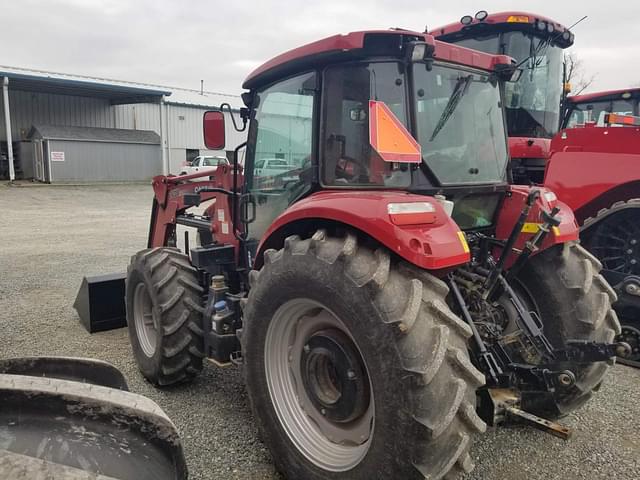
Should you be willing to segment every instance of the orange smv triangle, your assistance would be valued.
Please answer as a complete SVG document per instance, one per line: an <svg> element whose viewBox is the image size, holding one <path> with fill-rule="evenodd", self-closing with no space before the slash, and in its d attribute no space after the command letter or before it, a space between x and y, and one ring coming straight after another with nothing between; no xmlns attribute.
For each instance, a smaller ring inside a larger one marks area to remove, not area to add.
<svg viewBox="0 0 640 480"><path fill-rule="evenodd" d="M369 130L370 144L374 148L384 161L390 162L421 163L421 146L412 136L384 102L371 100L369 102Z"/></svg>

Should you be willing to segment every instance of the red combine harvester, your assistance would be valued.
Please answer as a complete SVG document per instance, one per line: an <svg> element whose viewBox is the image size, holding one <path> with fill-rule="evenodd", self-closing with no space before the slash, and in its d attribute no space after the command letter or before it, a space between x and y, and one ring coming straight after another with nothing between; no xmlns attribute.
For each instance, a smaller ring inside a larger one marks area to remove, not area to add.
<svg viewBox="0 0 640 480"><path fill-rule="evenodd" d="M160 387L194 379L208 357L218 364L241 363L256 422L278 468L290 479L440 478L471 470L470 439L490 424L518 419L566 438L568 429L539 417L557 418L583 405L600 385L613 356L628 353L629 345L612 342L620 327L610 304L616 294L598 272L600 263L577 243L578 228L571 210L545 187L511 186L508 181L508 150L501 96L502 83L513 76L515 64L509 56L482 53L440 42L425 33L393 30L360 32L334 36L287 52L262 65L245 80L241 116L248 129L248 142L235 150L235 161L205 174L156 177L148 247L132 258L126 281L127 319L135 358L145 378ZM205 144L215 151L224 147L224 116L217 110L204 115ZM183 251L178 250L177 225L197 230L199 241L192 249L186 232ZM287 171L266 169L265 159L284 159ZM239 152L246 147L246 164L238 165Z"/></svg>
<svg viewBox="0 0 640 480"><path fill-rule="evenodd" d="M638 89L614 91L563 98L563 49L573 45L574 35L557 22L540 15L522 12L505 12L490 15L481 10L475 17L463 17L460 22L434 29L431 33L441 40L495 54L505 54L514 57L524 70L519 81L507 84L505 91L505 107L509 140L513 182L517 184L544 184L573 209L581 229L581 237L584 244L604 265L603 274L614 287L619 297L615 307L623 322L623 333L619 339L632 345L633 354L622 362L640 366L640 228L640 134L637 121L629 115L638 115ZM609 112L620 115L605 117ZM562 104L564 113L559 121Z"/></svg>
<svg viewBox="0 0 640 480"><path fill-rule="evenodd" d="M622 333L619 339L632 345L632 355L620 361L640 368L640 121L639 110L640 88L623 90L593 93L568 98L561 132L552 140L550 157L544 183L553 190L574 210L581 229L582 243L603 263L603 274L616 290L619 298L615 306L622 324Z"/></svg>

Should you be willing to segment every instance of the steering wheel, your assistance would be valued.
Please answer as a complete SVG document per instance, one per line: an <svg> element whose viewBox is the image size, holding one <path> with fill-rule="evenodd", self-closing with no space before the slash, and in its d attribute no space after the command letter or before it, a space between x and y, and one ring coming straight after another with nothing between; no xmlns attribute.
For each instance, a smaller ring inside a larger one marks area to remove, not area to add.
<svg viewBox="0 0 640 480"><path fill-rule="evenodd" d="M370 176L370 172L368 166L361 162L351 157L341 156L339 160L337 161L335 169L335 178L345 180L348 182L368 183ZM367 182L358 181L365 175Z"/></svg>

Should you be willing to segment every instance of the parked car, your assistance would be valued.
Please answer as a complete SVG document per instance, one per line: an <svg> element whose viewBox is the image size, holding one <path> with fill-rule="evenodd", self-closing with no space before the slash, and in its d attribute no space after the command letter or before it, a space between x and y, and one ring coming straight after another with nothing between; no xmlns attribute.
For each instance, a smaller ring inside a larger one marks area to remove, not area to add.
<svg viewBox="0 0 640 480"><path fill-rule="evenodd" d="M254 186L261 189L276 188L283 188L289 183L298 181L300 166L286 162L286 160L277 158L258 159L255 164L254 175Z"/></svg>
<svg viewBox="0 0 640 480"><path fill-rule="evenodd" d="M211 170L212 171L216 169L220 165L228 165L230 164L227 158L223 156L198 156L193 161L182 166L180 175L187 175Z"/></svg>

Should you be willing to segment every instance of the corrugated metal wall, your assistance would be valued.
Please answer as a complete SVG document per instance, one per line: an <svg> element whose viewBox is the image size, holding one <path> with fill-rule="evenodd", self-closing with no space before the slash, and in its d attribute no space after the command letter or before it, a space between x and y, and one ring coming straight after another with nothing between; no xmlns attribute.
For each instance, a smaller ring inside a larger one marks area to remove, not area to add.
<svg viewBox="0 0 640 480"><path fill-rule="evenodd" d="M25 140L33 125L53 125L152 130L160 135L160 105L154 104L111 105L108 100L86 97L27 92L13 90L9 87L9 94L13 141ZM203 143L202 126L202 117L207 108L202 107L164 104L167 126L165 130L167 154L171 173L179 173L179 169L186 158L186 149L199 150L201 154L212 154L225 155L224 151L215 152L207 150ZM235 132L230 116L226 113L226 150L231 150L246 140L246 133ZM6 141L3 112L0 116L0 141ZM30 163L29 159L23 158L22 161ZM0 101L0 113L3 105ZM93 180L93 175L87 178Z"/></svg>
<svg viewBox="0 0 640 480"><path fill-rule="evenodd" d="M210 108L169 104L164 105L168 125L167 146L171 173L180 173L180 168L186 159L186 149L194 149L199 150L201 154L224 155L225 151L213 151L207 150L203 142L202 121L203 114ZM134 105L119 105L114 107L116 123L116 128L153 130L160 135L159 106L150 104L136 104ZM226 122L226 150L232 150L246 140L246 132L237 132L234 128L230 116L225 112ZM236 117L236 122L240 122L239 117Z"/></svg>
<svg viewBox="0 0 640 480"><path fill-rule="evenodd" d="M169 104L165 104L167 119L169 126L169 134L168 138L169 148L193 149L206 150L203 142L202 127L202 116L209 108ZM159 106L150 104L137 104L133 105L120 105L114 106L115 114L115 128L152 130L159 134ZM227 150L231 150L246 140L246 133L236 132L229 116L225 112L226 124ZM235 119L239 123L239 116Z"/></svg>
<svg viewBox="0 0 640 480"><path fill-rule="evenodd" d="M75 96L17 91L9 89L9 101L10 107L12 136L14 141L26 139L30 129L34 124L51 125L115 128L115 118L114 111L108 100ZM0 141L6 141L6 133L3 113L0 117ZM3 108L0 101L0 112Z"/></svg>
<svg viewBox="0 0 640 480"><path fill-rule="evenodd" d="M149 180L155 175L162 174L162 165L159 145L105 142L49 140L49 148L51 152L64 152L65 161L51 161L52 182L87 181L138 181Z"/></svg>

